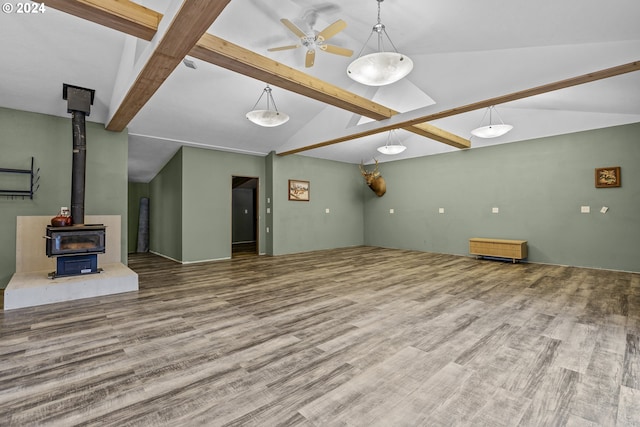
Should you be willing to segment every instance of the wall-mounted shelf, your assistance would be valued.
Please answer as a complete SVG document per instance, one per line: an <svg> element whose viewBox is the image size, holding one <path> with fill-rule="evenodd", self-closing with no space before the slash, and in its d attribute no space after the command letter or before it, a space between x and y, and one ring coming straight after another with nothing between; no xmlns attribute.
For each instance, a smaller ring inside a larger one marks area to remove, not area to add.
<svg viewBox="0 0 640 427"><path fill-rule="evenodd" d="M28 174L30 183L29 185L29 189L23 189L19 190L13 189L8 190L6 189L0 189L0 196L2 196L13 199L17 197L33 199L33 196L39 187L39 168L34 171L34 158L31 156L31 169L0 168L0 173L15 174Z"/></svg>

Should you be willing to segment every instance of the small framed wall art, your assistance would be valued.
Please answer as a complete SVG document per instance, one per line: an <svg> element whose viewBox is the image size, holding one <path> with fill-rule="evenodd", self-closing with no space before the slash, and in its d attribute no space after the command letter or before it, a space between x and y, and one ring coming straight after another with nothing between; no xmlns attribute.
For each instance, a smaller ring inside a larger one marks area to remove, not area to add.
<svg viewBox="0 0 640 427"><path fill-rule="evenodd" d="M309 192L310 194L310 185L309 181L293 180L288 180L288 200L295 201L309 201L310 199Z"/></svg>
<svg viewBox="0 0 640 427"><path fill-rule="evenodd" d="M598 188L621 187L621 168L618 166L614 167L604 167L595 169L595 187Z"/></svg>

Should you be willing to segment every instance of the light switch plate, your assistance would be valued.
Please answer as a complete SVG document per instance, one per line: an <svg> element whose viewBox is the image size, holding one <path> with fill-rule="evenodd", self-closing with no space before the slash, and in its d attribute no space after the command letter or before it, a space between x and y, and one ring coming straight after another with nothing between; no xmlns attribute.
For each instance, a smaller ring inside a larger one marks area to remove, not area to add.
<svg viewBox="0 0 640 427"><path fill-rule="evenodd" d="M443 208L439 208L439 210L438 210L440 214L444 214L445 213L445 209Z"/></svg>
<svg viewBox="0 0 640 427"><path fill-rule="evenodd" d="M325 211L326 214L329 214L330 213L330 209L328 208L326 208Z"/></svg>
<svg viewBox="0 0 640 427"><path fill-rule="evenodd" d="M608 213L606 212L610 209L608 207L604 206L603 206L600 211L603 214Z"/></svg>
<svg viewBox="0 0 640 427"><path fill-rule="evenodd" d="M389 211L390 214L394 214L394 210L392 207Z"/></svg>

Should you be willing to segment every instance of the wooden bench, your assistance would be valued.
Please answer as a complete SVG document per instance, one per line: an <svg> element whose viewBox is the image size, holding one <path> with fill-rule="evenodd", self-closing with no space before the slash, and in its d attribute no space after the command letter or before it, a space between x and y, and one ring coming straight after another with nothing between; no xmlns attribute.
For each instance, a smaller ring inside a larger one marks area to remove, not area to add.
<svg viewBox="0 0 640 427"><path fill-rule="evenodd" d="M469 250L470 254L474 255L478 258L487 257L492 257L512 259L513 264L518 260L526 259L528 255L527 250L527 240L513 240L486 238L471 238L469 241Z"/></svg>

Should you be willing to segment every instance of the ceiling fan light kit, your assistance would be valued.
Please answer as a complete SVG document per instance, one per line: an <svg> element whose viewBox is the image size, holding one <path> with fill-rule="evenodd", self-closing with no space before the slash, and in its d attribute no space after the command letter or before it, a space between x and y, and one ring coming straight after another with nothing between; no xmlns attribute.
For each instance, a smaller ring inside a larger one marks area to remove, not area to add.
<svg viewBox="0 0 640 427"><path fill-rule="evenodd" d="M357 59L350 64L347 69L347 75L354 80L360 83L371 86L381 86L390 84L400 80L409 74L413 68L413 61L408 57L398 52L386 31L385 26L381 23L380 14L380 5L383 0L376 0L378 3L378 17L377 22L374 26ZM362 52L373 35L376 34L377 40L377 52L362 56ZM383 51L383 36L385 36L395 51Z"/></svg>
<svg viewBox="0 0 640 427"><path fill-rule="evenodd" d="M266 49L271 52L293 49L304 46L307 50L305 57L305 67L310 68L315 64L316 49L330 53L350 57L354 53L349 49L334 45L328 44L325 42L340 32L347 26L346 22L340 19L336 21L318 33L312 27L310 33L306 33L288 19L282 17L281 21L285 26L299 38L299 44L283 46Z"/></svg>
<svg viewBox="0 0 640 427"><path fill-rule="evenodd" d="M471 131L471 134L477 137L482 138L493 138L501 136L513 129L513 125L506 124L505 125L494 106L489 106L486 111L481 121L482 124L488 112L489 114L489 125L479 127ZM493 124L492 118L492 114L494 111L500 120L500 124Z"/></svg>
<svg viewBox="0 0 640 427"><path fill-rule="evenodd" d="M285 123L289 120L289 116L285 113L278 111L274 101L271 88L267 85L258 99L252 110L246 114L246 118L257 125L265 127L273 127L281 125ZM256 109L257 105L266 93L266 109ZM271 109L271 105L273 105L273 109Z"/></svg>
<svg viewBox="0 0 640 427"><path fill-rule="evenodd" d="M406 146L405 146L398 140L396 135L396 139L395 143L392 139L392 135L394 135L395 130L391 130L388 135L386 145L376 148L380 153L388 155L394 155L399 154L406 150Z"/></svg>

